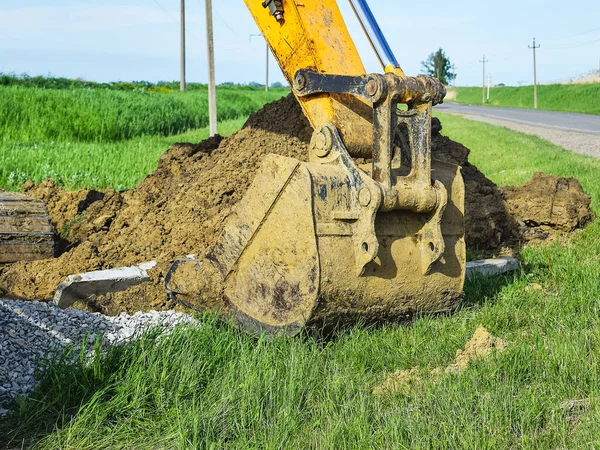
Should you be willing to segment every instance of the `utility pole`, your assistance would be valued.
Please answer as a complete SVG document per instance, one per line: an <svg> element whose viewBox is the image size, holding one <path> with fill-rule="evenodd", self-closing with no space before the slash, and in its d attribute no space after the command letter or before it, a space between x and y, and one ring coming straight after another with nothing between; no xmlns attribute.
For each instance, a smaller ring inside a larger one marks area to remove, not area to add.
<svg viewBox="0 0 600 450"><path fill-rule="evenodd" d="M534 109L537 109L537 87L536 66L536 48L540 48L540 47L539 43L536 47L536 42L534 37L533 40L533 46L528 46L529 49L533 49L533 57L534 79Z"/></svg>
<svg viewBox="0 0 600 450"><path fill-rule="evenodd" d="M266 48L266 77L265 88L265 92L269 92L269 59L270 51L268 43L265 38ZM251 42L251 38L255 36L264 36L261 34L250 34L249 37Z"/></svg>
<svg viewBox="0 0 600 450"><path fill-rule="evenodd" d="M181 43L181 47L180 52L181 50L180 61L180 90L184 91L186 86L185 73L186 68L185 67L185 0L181 0L181 25L180 29L181 37L180 35Z"/></svg>
<svg viewBox="0 0 600 450"><path fill-rule="evenodd" d="M209 115L209 128L211 137L217 134L217 116L216 93L215 75L214 56L213 24L212 7L212 0L205 0L206 12L206 26L207 36L208 58L208 93Z"/></svg>
<svg viewBox="0 0 600 450"><path fill-rule="evenodd" d="M452 69L452 73L453 87L455 87L455 81L456 77L455 70L455 64L453 63L451 67Z"/></svg>
<svg viewBox="0 0 600 450"><path fill-rule="evenodd" d="M485 64L490 61L486 59L485 54L483 55L483 59L479 61L479 62L483 64L482 92L482 104L485 104Z"/></svg>

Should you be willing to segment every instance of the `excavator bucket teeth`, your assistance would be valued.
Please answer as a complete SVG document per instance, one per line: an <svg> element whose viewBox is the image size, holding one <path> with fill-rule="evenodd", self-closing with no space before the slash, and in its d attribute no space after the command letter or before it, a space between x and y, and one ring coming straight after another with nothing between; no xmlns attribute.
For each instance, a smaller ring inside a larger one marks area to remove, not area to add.
<svg viewBox="0 0 600 450"><path fill-rule="evenodd" d="M304 163L290 158L270 154L264 161L253 183L228 220L219 239L202 260L183 260L175 262L167 276L167 289L173 298L187 305L204 310L222 310L242 328L252 333L296 334L305 327L325 327L351 321L362 320L367 322L404 319L416 313L447 311L455 308L461 297L464 279L465 253L463 220L464 187L460 167L437 161L432 161L432 177L443 185L449 197L440 222L443 239L443 254L434 262L424 261L422 241L425 228L434 216L406 211L377 212L374 216L373 229L379 245L375 257L358 273L356 252L360 251L354 234L365 232L356 205L365 202L356 183L339 164ZM423 271L424 264L430 266L428 271Z"/></svg>

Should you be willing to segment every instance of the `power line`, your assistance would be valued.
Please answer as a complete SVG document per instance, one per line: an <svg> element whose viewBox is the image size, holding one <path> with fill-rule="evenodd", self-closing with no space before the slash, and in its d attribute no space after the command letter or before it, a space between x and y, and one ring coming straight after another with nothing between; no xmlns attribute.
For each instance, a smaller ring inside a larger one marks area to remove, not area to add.
<svg viewBox="0 0 600 450"><path fill-rule="evenodd" d="M157 5L168 15L175 21L177 22L178 20L166 9L157 1L159 0L153 0L156 5Z"/></svg>
<svg viewBox="0 0 600 450"><path fill-rule="evenodd" d="M170 12L159 3L158 0L153 0L154 3L165 13L175 22L178 23L181 21L177 18ZM186 33L189 34L196 39L201 39L189 30L186 30Z"/></svg>
<svg viewBox="0 0 600 450"><path fill-rule="evenodd" d="M574 37L592 33L598 31L600 31L600 28L595 28L597 29L587 30L589 31L579 32L577 33L564 36L562 37L565 38Z"/></svg>
<svg viewBox="0 0 600 450"><path fill-rule="evenodd" d="M229 24L222 16L219 12L217 7L213 4L213 11L221 22L224 24L227 29L239 39L240 37L236 32L234 28L229 25ZM201 0L198 0L198 2L201 6Z"/></svg>

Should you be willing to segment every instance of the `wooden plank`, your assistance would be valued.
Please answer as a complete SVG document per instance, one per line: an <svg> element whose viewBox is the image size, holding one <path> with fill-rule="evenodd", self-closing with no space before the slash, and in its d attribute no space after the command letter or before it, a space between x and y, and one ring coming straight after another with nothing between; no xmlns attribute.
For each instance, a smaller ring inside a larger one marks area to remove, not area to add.
<svg viewBox="0 0 600 450"><path fill-rule="evenodd" d="M54 236L53 227L46 207L43 201L29 197L25 194L8 192L0 192L0 265L20 261L30 261L51 258L54 253Z"/></svg>

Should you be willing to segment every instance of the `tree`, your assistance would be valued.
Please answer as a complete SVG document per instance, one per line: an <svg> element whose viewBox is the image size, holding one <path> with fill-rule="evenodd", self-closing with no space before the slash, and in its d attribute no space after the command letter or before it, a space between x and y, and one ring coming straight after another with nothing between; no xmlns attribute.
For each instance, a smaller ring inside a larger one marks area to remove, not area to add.
<svg viewBox="0 0 600 450"><path fill-rule="evenodd" d="M435 52L430 54L426 60L421 62L422 67L425 74L432 77L438 78L443 84L448 85L456 75L451 72L451 63L449 59L445 54L442 48L440 48Z"/></svg>

